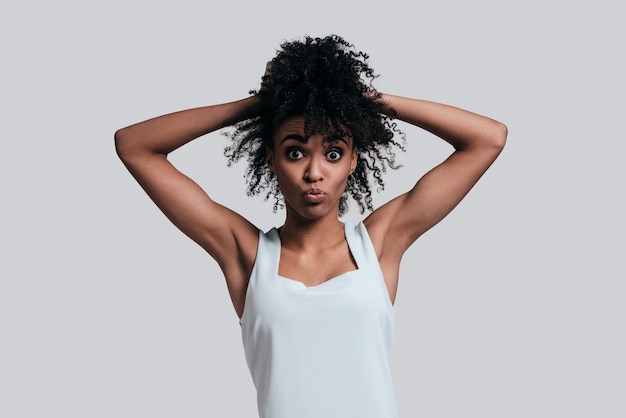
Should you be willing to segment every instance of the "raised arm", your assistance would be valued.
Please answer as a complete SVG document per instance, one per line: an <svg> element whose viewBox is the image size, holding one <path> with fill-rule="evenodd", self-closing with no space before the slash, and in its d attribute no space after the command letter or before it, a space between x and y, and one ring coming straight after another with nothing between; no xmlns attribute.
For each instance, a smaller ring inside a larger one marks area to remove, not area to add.
<svg viewBox="0 0 626 418"><path fill-rule="evenodd" d="M385 256L392 265L397 264L405 251L416 239L446 216L464 197L499 155L506 141L507 129L505 125L489 118L458 108L442 104L390 95L383 95L383 99L390 112L395 111L397 118L422 128L438 136L453 146L454 152L443 162L424 175L410 191L394 199L371 214L365 222L380 255L385 252Z"/></svg>
<svg viewBox="0 0 626 418"><path fill-rule="evenodd" d="M130 172L165 215L184 233L204 248L219 264L225 274L231 298L238 314L243 310L246 284L254 261L258 239L258 229L238 214L213 201L196 183L176 169L166 158L169 153L192 140L208 133L254 116L257 104L257 97L250 97L239 101L187 110L158 117L118 130L115 134L115 142L117 153Z"/></svg>

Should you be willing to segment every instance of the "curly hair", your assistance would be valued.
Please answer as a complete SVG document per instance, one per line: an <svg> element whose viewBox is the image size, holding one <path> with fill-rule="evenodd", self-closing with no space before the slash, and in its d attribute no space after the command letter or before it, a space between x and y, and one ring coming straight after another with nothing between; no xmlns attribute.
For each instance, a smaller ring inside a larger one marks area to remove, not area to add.
<svg viewBox="0 0 626 418"><path fill-rule="evenodd" d="M380 94L372 86L372 81L377 77L367 63L368 55L355 49L352 45L336 34L322 38L314 38L307 36L301 41L284 42L268 66L269 70L263 77L260 90L249 91L260 99L259 111L256 117L238 123L233 131L224 134L233 140L224 150L229 166L246 156L248 163L246 172L248 196L265 194L265 201L274 196L274 211L285 206L275 174L268 169L266 158L266 148L273 149L273 133L284 121L297 116L305 118L305 135L323 134L328 138L350 135L358 154L357 166L348 179L345 191L339 202L338 215L343 215L347 210L347 199L349 194L358 204L362 214L367 209L373 211L370 179L374 180L380 190L384 188L382 176L388 167L399 168L395 161L394 146L404 151L404 135L393 122L394 116L383 113L384 107ZM403 142L398 142L393 138L399 133Z"/></svg>

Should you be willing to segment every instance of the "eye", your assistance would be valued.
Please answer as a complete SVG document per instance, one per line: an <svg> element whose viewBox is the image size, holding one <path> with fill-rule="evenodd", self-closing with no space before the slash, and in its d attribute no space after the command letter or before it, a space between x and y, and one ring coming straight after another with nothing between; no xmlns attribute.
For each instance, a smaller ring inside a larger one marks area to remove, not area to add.
<svg viewBox="0 0 626 418"><path fill-rule="evenodd" d="M297 148L292 148L288 150L286 154L289 159L295 160L299 159L303 157L303 154L301 150Z"/></svg>
<svg viewBox="0 0 626 418"><path fill-rule="evenodd" d="M327 159L331 161L335 161L339 160L342 156L342 153L338 150L330 150L326 155Z"/></svg>

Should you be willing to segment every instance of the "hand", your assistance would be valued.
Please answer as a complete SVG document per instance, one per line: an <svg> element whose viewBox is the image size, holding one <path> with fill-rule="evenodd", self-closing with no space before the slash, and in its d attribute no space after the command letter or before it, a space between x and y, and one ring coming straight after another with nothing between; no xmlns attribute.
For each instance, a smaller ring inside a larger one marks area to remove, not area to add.
<svg viewBox="0 0 626 418"><path fill-rule="evenodd" d="M265 93L267 89L267 85L269 81L271 72L274 65L273 61L268 61L266 64L264 75L262 76L262 80L260 89L258 93L261 94Z"/></svg>

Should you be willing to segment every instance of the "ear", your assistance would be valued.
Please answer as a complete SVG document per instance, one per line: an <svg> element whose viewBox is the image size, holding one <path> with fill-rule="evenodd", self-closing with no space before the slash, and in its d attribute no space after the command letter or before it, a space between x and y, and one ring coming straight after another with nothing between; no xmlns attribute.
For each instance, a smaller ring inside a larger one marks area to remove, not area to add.
<svg viewBox="0 0 626 418"><path fill-rule="evenodd" d="M268 147L266 147L265 154L266 159L268 167L268 168L272 173L276 174L275 170L274 159L274 152Z"/></svg>
<svg viewBox="0 0 626 418"><path fill-rule="evenodd" d="M351 159L350 176L355 170L357 165L358 159L358 151L356 147L354 147L352 151Z"/></svg>

